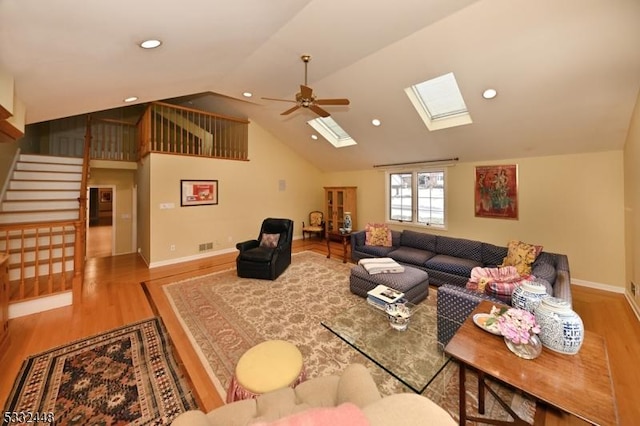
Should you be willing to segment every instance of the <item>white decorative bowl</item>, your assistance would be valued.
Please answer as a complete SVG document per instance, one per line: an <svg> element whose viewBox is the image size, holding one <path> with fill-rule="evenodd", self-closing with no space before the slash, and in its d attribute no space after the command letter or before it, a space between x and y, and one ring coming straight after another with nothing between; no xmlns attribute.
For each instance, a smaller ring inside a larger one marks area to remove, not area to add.
<svg viewBox="0 0 640 426"><path fill-rule="evenodd" d="M396 330L401 331L405 331L409 324L411 316L413 312L413 305L409 303L392 303L386 305L385 310L387 314L389 321L391 327Z"/></svg>

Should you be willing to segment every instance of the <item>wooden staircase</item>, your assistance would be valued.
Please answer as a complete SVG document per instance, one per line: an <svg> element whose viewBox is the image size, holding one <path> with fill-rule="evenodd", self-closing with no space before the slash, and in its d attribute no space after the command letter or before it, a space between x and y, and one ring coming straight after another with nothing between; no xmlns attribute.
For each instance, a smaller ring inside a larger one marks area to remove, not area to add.
<svg viewBox="0 0 640 426"><path fill-rule="evenodd" d="M76 240L80 226L80 203L83 168L83 159L79 158L36 155L20 155L11 174L6 191L0 204L0 251L9 254L10 302L18 302L71 291L73 278L75 271Z"/></svg>

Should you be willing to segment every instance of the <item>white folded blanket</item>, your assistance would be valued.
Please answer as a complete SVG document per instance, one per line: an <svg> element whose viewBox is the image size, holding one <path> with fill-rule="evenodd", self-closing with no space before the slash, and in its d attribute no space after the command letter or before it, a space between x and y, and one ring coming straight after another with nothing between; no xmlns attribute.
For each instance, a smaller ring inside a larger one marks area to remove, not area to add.
<svg viewBox="0 0 640 426"><path fill-rule="evenodd" d="M404 267L391 258L368 258L359 260L358 264L363 266L366 271L370 274L389 273L400 273L404 272Z"/></svg>

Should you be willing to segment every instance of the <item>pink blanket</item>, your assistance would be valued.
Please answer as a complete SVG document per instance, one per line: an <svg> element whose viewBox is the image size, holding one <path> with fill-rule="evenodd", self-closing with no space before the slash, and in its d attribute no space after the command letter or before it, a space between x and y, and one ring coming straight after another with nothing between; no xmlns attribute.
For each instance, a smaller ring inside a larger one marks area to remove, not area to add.
<svg viewBox="0 0 640 426"><path fill-rule="evenodd" d="M336 407L324 408L315 408L291 415L269 423L262 422L251 424L254 426L324 426L328 425L333 426L369 426L368 420L362 411L354 403L345 403Z"/></svg>
<svg viewBox="0 0 640 426"><path fill-rule="evenodd" d="M467 288L473 290L484 293L486 284L493 282L507 283L508 282L521 281L522 277L519 275L515 266L504 266L506 267L490 268L476 267L472 269L470 279L467 284Z"/></svg>

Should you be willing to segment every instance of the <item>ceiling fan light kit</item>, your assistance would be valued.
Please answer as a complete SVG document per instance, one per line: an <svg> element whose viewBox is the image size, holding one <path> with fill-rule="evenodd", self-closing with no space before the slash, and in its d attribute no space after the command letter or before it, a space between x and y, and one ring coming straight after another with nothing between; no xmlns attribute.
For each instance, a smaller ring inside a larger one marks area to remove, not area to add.
<svg viewBox="0 0 640 426"><path fill-rule="evenodd" d="M325 118L330 116L330 113L318 105L349 105L350 101L346 98L328 99L317 99L313 93L313 89L309 87L307 82L308 68L308 64L311 58L311 55L302 55L301 58L305 65L304 84L300 85L300 92L297 93L294 100L262 97L267 100L290 102L296 102L295 106L282 112L281 115L287 115L301 108L306 108L312 111L318 115Z"/></svg>

